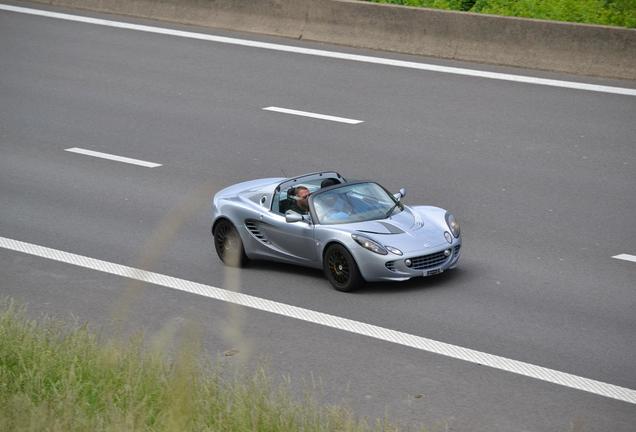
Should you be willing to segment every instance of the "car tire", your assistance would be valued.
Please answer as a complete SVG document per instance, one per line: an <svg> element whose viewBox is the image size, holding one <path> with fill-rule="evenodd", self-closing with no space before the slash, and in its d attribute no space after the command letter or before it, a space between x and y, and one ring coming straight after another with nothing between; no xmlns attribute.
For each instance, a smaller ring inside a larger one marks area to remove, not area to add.
<svg viewBox="0 0 636 432"><path fill-rule="evenodd" d="M240 235L232 223L228 219L223 219L215 224L213 228L213 237L215 249L219 257L224 264L231 267L243 267L247 262L247 258Z"/></svg>
<svg viewBox="0 0 636 432"><path fill-rule="evenodd" d="M347 292L353 291L362 287L365 282L353 257L345 247L339 244L332 244L325 251L323 262L323 268L325 275L328 280L336 290Z"/></svg>

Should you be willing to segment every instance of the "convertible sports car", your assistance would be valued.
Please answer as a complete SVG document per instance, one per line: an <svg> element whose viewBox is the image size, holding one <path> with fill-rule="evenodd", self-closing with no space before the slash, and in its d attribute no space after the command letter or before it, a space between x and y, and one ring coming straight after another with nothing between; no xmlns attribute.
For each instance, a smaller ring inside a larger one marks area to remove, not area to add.
<svg viewBox="0 0 636 432"><path fill-rule="evenodd" d="M323 269L326 277L336 290L351 291L362 286L365 281L398 281L420 276L434 275L457 266L460 256L461 242L460 227L453 215L442 208L427 206L407 206L402 202L405 195L404 189L393 195L377 183L370 181L348 181L335 171L306 174L293 178L268 178L243 182L223 189L212 198L212 233L217 254L227 266L241 267L250 259L272 260Z"/></svg>

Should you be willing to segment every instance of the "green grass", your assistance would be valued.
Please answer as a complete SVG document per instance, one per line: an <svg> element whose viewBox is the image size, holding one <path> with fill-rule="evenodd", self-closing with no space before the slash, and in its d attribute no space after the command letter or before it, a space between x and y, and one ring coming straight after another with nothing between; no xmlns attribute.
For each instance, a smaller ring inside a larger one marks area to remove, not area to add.
<svg viewBox="0 0 636 432"><path fill-rule="evenodd" d="M119 343L97 336L85 325L69 325L47 318L37 321L27 319L24 309L7 300L0 303L0 431L282 431L341 431L400 430L397 426L381 419L371 426L344 408L319 405L309 390L304 397L292 398L289 380L279 380L278 385L262 367L250 372L237 373L224 370L217 361L213 364L201 360L204 356L196 332L192 331L170 356L159 348L154 348L139 335Z"/></svg>
<svg viewBox="0 0 636 432"><path fill-rule="evenodd" d="M519 17L582 23L607 25L623 27L636 28L636 0L368 0L383 3L387 3L432 8Z"/></svg>

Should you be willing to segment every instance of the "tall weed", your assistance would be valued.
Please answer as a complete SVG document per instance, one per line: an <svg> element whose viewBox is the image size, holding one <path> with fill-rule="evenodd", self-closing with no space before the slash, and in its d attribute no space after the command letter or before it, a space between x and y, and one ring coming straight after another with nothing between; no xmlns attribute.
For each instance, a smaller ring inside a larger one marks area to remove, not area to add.
<svg viewBox="0 0 636 432"><path fill-rule="evenodd" d="M0 431L208 431L320 432L325 431L360 432L373 430L392 431L400 428L383 419L370 426L343 407L319 405L311 391L299 399L293 397L289 380L274 380L265 368L259 367L256 371L224 370L221 363L207 361L200 343L201 337L194 328L186 332L172 355L167 355L162 349L149 347L141 333L121 343L97 336L85 325L69 325L52 319L28 320L24 309L9 301L0 302Z"/></svg>
<svg viewBox="0 0 636 432"><path fill-rule="evenodd" d="M500 15L559 21L606 25L632 28L636 28L636 0L369 0L374 2L451 10Z"/></svg>

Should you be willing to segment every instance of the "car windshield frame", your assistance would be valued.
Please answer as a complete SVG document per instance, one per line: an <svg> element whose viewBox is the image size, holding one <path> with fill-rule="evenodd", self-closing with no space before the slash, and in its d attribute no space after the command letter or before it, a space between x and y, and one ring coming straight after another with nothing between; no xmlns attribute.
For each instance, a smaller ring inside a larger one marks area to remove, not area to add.
<svg viewBox="0 0 636 432"><path fill-rule="evenodd" d="M337 189L346 188L354 188L359 185L370 184L376 185L384 192L395 208L392 213L399 208L402 212L404 209L403 204L398 200L388 190L378 183L373 181L355 181L332 186L313 192L309 197L309 206L312 219L315 224L328 225L337 225L364 222L376 220L382 220L387 218L386 213L372 217L358 220L347 220L335 222L334 221L324 222L320 220L316 211L314 200L321 195L332 192ZM390 207L386 207L386 211L388 211Z"/></svg>

